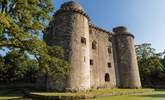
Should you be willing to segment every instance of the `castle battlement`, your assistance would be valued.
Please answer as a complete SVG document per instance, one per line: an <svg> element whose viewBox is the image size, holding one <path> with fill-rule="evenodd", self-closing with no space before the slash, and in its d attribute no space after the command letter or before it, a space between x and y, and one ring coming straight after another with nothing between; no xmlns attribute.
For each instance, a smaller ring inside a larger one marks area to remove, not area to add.
<svg viewBox="0 0 165 100"><path fill-rule="evenodd" d="M102 31L110 35L112 35L112 32L106 30L93 24L89 24L89 27L92 28L93 28L99 31Z"/></svg>

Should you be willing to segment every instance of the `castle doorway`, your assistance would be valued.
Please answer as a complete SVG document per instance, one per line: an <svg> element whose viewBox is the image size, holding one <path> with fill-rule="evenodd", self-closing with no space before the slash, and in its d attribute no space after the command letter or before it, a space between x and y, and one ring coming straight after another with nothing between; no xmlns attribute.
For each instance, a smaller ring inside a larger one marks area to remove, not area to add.
<svg viewBox="0 0 165 100"><path fill-rule="evenodd" d="M109 73L106 73L105 76L105 82L110 82L110 78Z"/></svg>

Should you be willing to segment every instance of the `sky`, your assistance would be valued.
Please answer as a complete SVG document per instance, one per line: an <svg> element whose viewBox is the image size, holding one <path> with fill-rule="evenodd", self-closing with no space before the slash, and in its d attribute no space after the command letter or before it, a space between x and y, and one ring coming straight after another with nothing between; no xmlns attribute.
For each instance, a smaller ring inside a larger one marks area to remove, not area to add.
<svg viewBox="0 0 165 100"><path fill-rule="evenodd" d="M128 29L128 31L135 35L135 44L150 43L151 43L153 48L155 48L157 52L163 52L165 48L165 0L72 0L78 2L79 2L85 10L88 15L90 16L91 22L100 27L109 31L112 31L112 27L113 28L117 26L126 26ZM53 3L55 7L55 11L59 9L61 4L71 0L52 0ZM5 55L7 51L8 50L4 51L0 51L0 54Z"/></svg>
<svg viewBox="0 0 165 100"><path fill-rule="evenodd" d="M158 51L156 52L160 52L164 51L165 47L165 0L72 0L80 3L90 17L92 23L109 31L112 31L112 27L113 28L117 26L125 26L128 28L129 32L133 33L135 36L135 44L150 43L151 43L153 48L154 48ZM70 0L52 0L56 10L58 10L61 4Z"/></svg>

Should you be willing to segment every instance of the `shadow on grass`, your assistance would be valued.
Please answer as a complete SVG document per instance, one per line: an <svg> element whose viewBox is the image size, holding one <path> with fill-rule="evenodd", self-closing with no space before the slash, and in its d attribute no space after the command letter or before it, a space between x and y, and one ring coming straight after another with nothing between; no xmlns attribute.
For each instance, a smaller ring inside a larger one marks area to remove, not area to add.
<svg viewBox="0 0 165 100"><path fill-rule="evenodd" d="M22 91L15 89L0 89L0 100L25 100L27 99L23 99L23 95L24 96L22 92Z"/></svg>

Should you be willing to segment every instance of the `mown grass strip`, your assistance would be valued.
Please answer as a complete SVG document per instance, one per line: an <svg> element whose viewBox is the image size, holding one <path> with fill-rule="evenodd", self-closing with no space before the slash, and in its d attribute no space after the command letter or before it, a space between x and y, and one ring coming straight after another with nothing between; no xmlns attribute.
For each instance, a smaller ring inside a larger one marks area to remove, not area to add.
<svg viewBox="0 0 165 100"><path fill-rule="evenodd" d="M89 98L100 97L107 96L122 95L134 94L138 93L151 92L155 90L153 89L98 89L100 90L95 90L83 91L74 93L68 92L64 93L50 92L31 92L32 95L42 96L49 97L49 98L52 97L70 97L81 98L79 99L84 98Z"/></svg>

